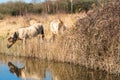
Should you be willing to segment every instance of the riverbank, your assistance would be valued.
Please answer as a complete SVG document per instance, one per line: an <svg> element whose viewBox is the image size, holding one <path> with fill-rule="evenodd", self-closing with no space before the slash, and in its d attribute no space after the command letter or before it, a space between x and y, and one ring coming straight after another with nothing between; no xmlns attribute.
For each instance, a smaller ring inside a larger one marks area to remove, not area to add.
<svg viewBox="0 0 120 80"><path fill-rule="evenodd" d="M38 40L35 38L27 40L27 42L25 48L26 48L24 52L21 40L17 42L11 49L7 49L6 47L7 41L6 39L1 39L0 46L0 52L4 53L8 55L20 56L33 57L41 59L45 59L54 61L65 62L82 65L88 68L91 68L97 70L104 70L110 73L111 73L115 74L120 73L120 31L120 9L120 1L116 2L113 2L108 4L104 7L102 9L98 9L90 13L85 17L81 19L81 18L77 20L76 24L74 25L62 35L57 37L55 42L44 41Z"/></svg>
<svg viewBox="0 0 120 80"><path fill-rule="evenodd" d="M61 63L57 62L57 63L50 61L41 60L37 59L26 58L20 57L22 58L18 57L9 56L1 55L0 53L0 79L3 80L13 79L14 80L26 79L32 79L36 80L36 79L38 80L43 79L41 80L46 80L47 77L47 79L56 80L54 79L63 80L89 80L87 79L92 80L119 80L120 76L116 75L111 75L108 73L104 71L98 70L89 69L81 66L77 66L72 64L65 63ZM14 72L14 74L9 71L8 62L12 62L13 64L19 68L23 67L24 65L24 69L22 70L25 76L24 77L23 79L23 77L23 76L17 77L17 74L16 76ZM4 74L2 73L7 72Z"/></svg>

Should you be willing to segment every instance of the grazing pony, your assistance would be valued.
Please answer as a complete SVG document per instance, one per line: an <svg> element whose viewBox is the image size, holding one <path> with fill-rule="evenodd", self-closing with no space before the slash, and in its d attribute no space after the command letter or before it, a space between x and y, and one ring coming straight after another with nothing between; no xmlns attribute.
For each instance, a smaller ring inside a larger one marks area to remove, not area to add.
<svg viewBox="0 0 120 80"><path fill-rule="evenodd" d="M35 24L34 24L28 27L22 28L20 28L11 35L8 39L7 48L9 48L18 40L23 40L23 44L25 45L25 43L26 39L34 37L40 34L42 35L42 39L44 39L44 29L42 24L41 23L37 23Z"/></svg>
<svg viewBox="0 0 120 80"><path fill-rule="evenodd" d="M55 39L55 35L59 35L63 33L66 29L66 27L61 19L55 19L57 20L53 20L50 24L50 31L52 32L53 40Z"/></svg>

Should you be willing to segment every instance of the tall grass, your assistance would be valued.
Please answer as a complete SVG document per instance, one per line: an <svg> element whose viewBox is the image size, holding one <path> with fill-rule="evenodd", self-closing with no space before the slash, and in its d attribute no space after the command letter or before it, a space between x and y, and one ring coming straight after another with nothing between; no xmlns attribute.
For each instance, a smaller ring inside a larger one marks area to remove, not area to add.
<svg viewBox="0 0 120 80"><path fill-rule="evenodd" d="M29 15L21 17L12 17L8 16L3 20L1 20L0 27L0 35L1 37L0 42L1 40L0 45L1 49L0 51L4 53L6 53L17 56L17 55L20 56L37 57L41 57L46 58L47 55L49 55L49 58L52 58L49 53L51 53L53 47L54 49L54 43L50 43L49 40L51 39L52 35L49 28L50 22L54 19L59 18L64 22L68 29L72 27L72 26L76 20L76 18L81 18L87 15L83 14L85 13L81 13L79 14L65 14L49 15L40 15L42 16L36 15ZM7 49L6 47L7 41L7 39L11 33L12 33L19 28L28 26L33 23L29 23L32 21L30 20L37 20L37 21L42 23L44 27L45 33L45 37L46 41L42 41L36 37L32 39L29 39L25 42L27 42L25 47L26 49L26 53L24 53L23 48L22 41L17 41L13 46L11 49ZM44 55L44 53L45 53L47 54ZM43 52L43 55L40 55L42 54ZM41 54L39 54L40 52Z"/></svg>

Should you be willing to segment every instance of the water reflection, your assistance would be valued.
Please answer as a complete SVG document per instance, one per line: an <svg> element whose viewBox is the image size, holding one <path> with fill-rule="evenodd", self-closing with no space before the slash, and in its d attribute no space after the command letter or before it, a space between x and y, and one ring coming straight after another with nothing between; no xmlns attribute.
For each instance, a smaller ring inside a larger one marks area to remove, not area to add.
<svg viewBox="0 0 120 80"><path fill-rule="evenodd" d="M120 76L116 75L110 75L104 71L96 71L85 68L84 67L76 66L68 64L49 62L38 60L31 59L19 58L12 57L0 55L0 80L119 80L120 78ZM19 72L19 76L18 74Z"/></svg>
<svg viewBox="0 0 120 80"><path fill-rule="evenodd" d="M14 65L12 62L8 62L9 70L10 72L14 74L14 73L18 76L16 77L21 77L22 76L23 78L23 75L25 79L25 75L24 72L23 72L25 67L20 68Z"/></svg>

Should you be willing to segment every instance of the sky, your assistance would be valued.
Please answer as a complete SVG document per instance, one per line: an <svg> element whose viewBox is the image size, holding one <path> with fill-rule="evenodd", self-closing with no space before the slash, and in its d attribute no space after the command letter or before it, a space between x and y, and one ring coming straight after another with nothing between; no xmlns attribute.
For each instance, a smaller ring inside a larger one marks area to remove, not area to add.
<svg viewBox="0 0 120 80"><path fill-rule="evenodd" d="M0 3L4 3L10 1L23 1L29 3L33 1L34 0L0 0ZM45 0L37 0L35 1L39 1L43 2Z"/></svg>

